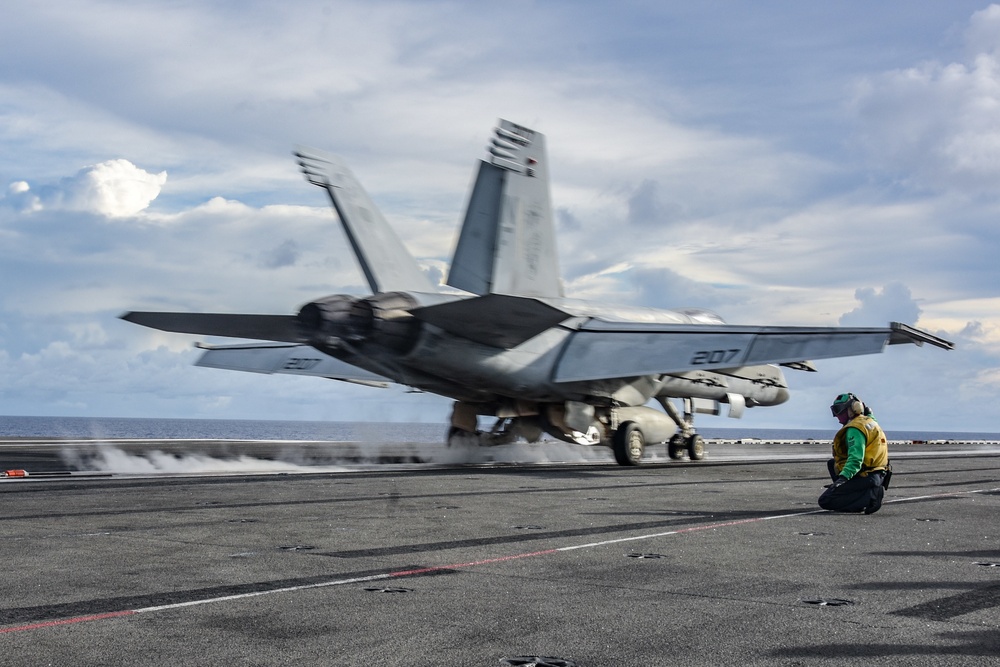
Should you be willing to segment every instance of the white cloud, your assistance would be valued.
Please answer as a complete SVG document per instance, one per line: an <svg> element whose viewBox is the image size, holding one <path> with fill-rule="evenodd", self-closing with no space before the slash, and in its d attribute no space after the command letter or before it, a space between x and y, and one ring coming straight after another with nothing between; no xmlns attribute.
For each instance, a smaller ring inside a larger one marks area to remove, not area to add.
<svg viewBox="0 0 1000 667"><path fill-rule="evenodd" d="M97 213L111 217L123 217L132 216L146 209L159 194L167 179L167 172L151 174L122 158L104 162L82 170L74 177L61 183L65 206L71 210L79 210Z"/></svg>
<svg viewBox="0 0 1000 667"><path fill-rule="evenodd" d="M147 172L124 159L113 159L82 169L75 175L61 180L55 185L44 185L34 191L26 181L13 182L9 187L7 199L9 204L21 211L55 210L91 213L112 218L118 218L134 216L145 210L159 194L167 179L166 171L155 174Z"/></svg>
<svg viewBox="0 0 1000 667"><path fill-rule="evenodd" d="M857 308L841 316L839 323L844 326L885 326L888 321L914 325L922 312L912 297L909 288L900 283L890 283L877 292L874 288L859 288L855 293L855 299L861 303Z"/></svg>
<svg viewBox="0 0 1000 667"><path fill-rule="evenodd" d="M40 210L42 206L39 198L30 191L30 185L25 181L19 181L9 184L7 196L0 198L0 202L12 207L16 210L23 212L30 212Z"/></svg>
<svg viewBox="0 0 1000 667"><path fill-rule="evenodd" d="M976 12L971 16L965 36L967 50L970 56L974 57L980 54L1000 55L1000 4L991 4L986 8Z"/></svg>
<svg viewBox="0 0 1000 667"><path fill-rule="evenodd" d="M969 54L964 62L927 61L915 66L867 77L859 84L854 105L861 128L861 140L879 165L897 172L920 187L937 191L953 187L975 193L994 192L1000 175L1000 5L993 5L971 16L966 38Z"/></svg>

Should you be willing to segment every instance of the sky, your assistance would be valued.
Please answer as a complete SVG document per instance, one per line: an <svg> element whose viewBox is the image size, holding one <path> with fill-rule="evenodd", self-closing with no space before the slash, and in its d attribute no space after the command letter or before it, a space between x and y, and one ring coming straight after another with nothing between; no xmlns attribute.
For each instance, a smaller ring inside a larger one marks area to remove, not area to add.
<svg viewBox="0 0 1000 667"><path fill-rule="evenodd" d="M665 308L708 307L733 324L881 326L892 320L914 325L956 342L956 351L895 345L880 355L816 362L819 373L786 372L793 398L783 406L749 410L741 421L701 417L701 427L836 428L827 406L841 392L852 391L872 406L885 429L1000 432L1000 7L962 0L807 3L796 1L439 2L54 0L9 6L0 25L0 415L446 422L451 402L438 397L295 376L267 376L193 367L196 337L156 332L117 319L128 309L291 314L314 297L368 291L324 193L301 178L291 154L297 144L343 155L404 242L432 276L445 274L474 170L499 117L546 134L563 278L567 296Z"/></svg>

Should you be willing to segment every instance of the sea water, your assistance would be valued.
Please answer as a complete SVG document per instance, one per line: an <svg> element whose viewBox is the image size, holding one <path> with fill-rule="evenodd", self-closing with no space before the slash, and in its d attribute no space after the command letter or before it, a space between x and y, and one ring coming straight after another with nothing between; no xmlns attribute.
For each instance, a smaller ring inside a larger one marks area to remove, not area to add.
<svg viewBox="0 0 1000 667"><path fill-rule="evenodd" d="M299 441L364 441L434 443L443 442L449 425L440 423L352 422L129 418L0 416L0 438L39 437L97 439L167 439L270 440ZM699 427L698 432L707 439L814 440L829 441L836 430L798 429L709 428ZM1000 433L980 433L913 431L897 431L889 429L886 434L893 440L999 441Z"/></svg>
<svg viewBox="0 0 1000 667"><path fill-rule="evenodd" d="M269 440L302 441L348 441L382 439L387 442L439 442L445 438L447 428L446 424L249 420L57 417L0 416L0 437L40 437L98 439L168 439Z"/></svg>

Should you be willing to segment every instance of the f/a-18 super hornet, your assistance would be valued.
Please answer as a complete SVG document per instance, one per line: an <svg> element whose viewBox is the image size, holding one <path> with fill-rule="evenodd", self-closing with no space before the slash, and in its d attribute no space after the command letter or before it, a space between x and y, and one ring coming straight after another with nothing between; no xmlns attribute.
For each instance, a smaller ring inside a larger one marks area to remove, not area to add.
<svg viewBox="0 0 1000 667"><path fill-rule="evenodd" d="M435 285L412 257L352 173L338 157L308 148L295 153L306 179L326 190L373 294L366 296L337 294L304 304L295 315L129 312L124 320L167 331L265 341L251 344L208 346L196 365L253 372L310 375L377 386L395 383L454 399L448 443L502 444L521 439L536 443L546 433L570 444L610 446L620 465L639 465L647 444L666 443L670 458L702 459L705 447L694 427L695 413L719 413L723 404L735 419L747 408L782 404L790 395L781 367L815 371L809 360L879 353L888 345L911 343L952 349L952 343L899 322L878 328L755 326L729 325L712 312L690 309L673 311L584 301L564 297L559 274L544 135L502 119L491 137L486 158L480 161L445 286Z"/></svg>

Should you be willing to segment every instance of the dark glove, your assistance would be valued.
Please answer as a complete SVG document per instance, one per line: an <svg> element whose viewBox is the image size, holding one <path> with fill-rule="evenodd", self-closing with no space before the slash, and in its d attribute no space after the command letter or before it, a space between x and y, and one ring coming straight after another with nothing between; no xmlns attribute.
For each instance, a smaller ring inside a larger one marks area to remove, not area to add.
<svg viewBox="0 0 1000 667"><path fill-rule="evenodd" d="M824 488L836 488L841 486L846 483L848 479L841 475L836 478L833 483L825 486Z"/></svg>

